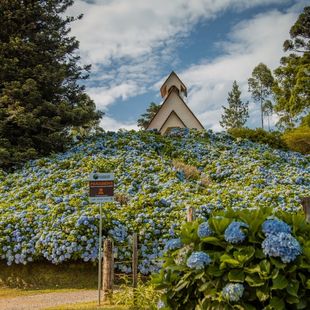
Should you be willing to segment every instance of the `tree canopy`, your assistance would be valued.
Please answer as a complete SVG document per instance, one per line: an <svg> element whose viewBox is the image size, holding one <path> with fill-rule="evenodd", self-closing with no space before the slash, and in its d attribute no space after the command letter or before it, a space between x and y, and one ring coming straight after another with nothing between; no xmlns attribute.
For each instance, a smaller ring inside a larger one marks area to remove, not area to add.
<svg viewBox="0 0 310 310"><path fill-rule="evenodd" d="M261 117L261 124L263 130L264 128L264 103L267 99L272 93L272 88L274 80L271 71L265 64L261 63L254 68L252 72L252 76L248 79L249 91L251 92L253 100L260 103Z"/></svg>
<svg viewBox="0 0 310 310"><path fill-rule="evenodd" d="M242 102L241 98L240 100L241 92L238 85L236 81L233 81L232 91L228 93L228 97L227 99L228 103L228 107L221 106L224 110L224 113L222 115L222 121L221 119L220 124L223 128L230 129L235 128L239 128L243 127L246 122L247 118L249 117L248 110L248 102Z"/></svg>
<svg viewBox="0 0 310 310"><path fill-rule="evenodd" d="M80 58L76 53L80 44L75 37L69 37L70 24L83 16L73 17L64 17L65 10L73 4L73 0L0 0L0 7L0 133L0 167L8 166L35 157L62 150L70 140L69 135L71 129L75 127L91 127L97 124L102 114L96 110L94 103L85 92L79 81L87 78L90 67L80 65Z"/></svg>
<svg viewBox="0 0 310 310"><path fill-rule="evenodd" d="M285 41L283 47L285 51L291 51L292 53L284 57L280 60L281 65L275 70L276 82L273 88L276 102L275 106L275 110L280 116L278 124L279 127L288 128L294 127L299 121L303 117L309 113L310 101L310 45L309 41L310 35L310 6L304 8L304 10L291 28L290 33L291 39Z"/></svg>

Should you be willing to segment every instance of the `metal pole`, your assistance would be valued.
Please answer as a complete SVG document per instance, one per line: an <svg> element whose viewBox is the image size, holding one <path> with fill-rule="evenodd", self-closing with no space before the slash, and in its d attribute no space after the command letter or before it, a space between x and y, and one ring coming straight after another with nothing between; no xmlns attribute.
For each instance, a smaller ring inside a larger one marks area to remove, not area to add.
<svg viewBox="0 0 310 310"><path fill-rule="evenodd" d="M102 203L100 203L100 217L99 234L99 245L98 249L99 253L98 264L98 304L100 307L101 299L101 276L102 258Z"/></svg>

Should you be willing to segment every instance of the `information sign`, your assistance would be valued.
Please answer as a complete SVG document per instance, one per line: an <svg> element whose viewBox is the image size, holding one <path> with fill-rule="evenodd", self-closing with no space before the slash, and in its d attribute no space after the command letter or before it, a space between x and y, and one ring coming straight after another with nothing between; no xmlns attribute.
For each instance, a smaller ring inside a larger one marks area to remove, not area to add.
<svg viewBox="0 0 310 310"><path fill-rule="evenodd" d="M89 179L89 198L90 202L95 203L97 203L110 202L114 200L113 195L114 197L114 174L110 173L91 173Z"/></svg>

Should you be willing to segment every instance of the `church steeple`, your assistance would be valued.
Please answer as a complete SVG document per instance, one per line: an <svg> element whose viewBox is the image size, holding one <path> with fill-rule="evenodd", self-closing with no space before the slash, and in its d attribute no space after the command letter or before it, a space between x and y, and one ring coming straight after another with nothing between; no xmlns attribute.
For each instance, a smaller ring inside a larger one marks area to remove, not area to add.
<svg viewBox="0 0 310 310"><path fill-rule="evenodd" d="M174 71L171 72L171 73L163 84L160 89L161 95L165 99L173 88L178 90L178 91L182 98L183 96L187 97L187 88Z"/></svg>

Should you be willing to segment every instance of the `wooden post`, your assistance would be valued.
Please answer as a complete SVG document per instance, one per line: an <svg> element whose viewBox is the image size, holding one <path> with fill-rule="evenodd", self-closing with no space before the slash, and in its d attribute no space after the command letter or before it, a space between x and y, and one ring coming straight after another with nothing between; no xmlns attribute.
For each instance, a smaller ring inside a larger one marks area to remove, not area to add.
<svg viewBox="0 0 310 310"><path fill-rule="evenodd" d="M114 240L112 240L112 250L111 265L112 265L111 272L111 277L112 285L113 287L114 281Z"/></svg>
<svg viewBox="0 0 310 310"><path fill-rule="evenodd" d="M112 271L113 267L112 261L113 251L112 242L110 239L106 239L104 242L103 266L103 300L106 301L111 298L111 296L113 292Z"/></svg>
<svg viewBox="0 0 310 310"><path fill-rule="evenodd" d="M189 207L187 211L187 221L190 222L194 221L195 219L195 209L193 207Z"/></svg>
<svg viewBox="0 0 310 310"><path fill-rule="evenodd" d="M137 233L134 233L133 236L133 244L132 263L132 269L133 285L134 303L135 306L137 301L136 298L136 290L138 282L138 238Z"/></svg>
<svg viewBox="0 0 310 310"><path fill-rule="evenodd" d="M310 197L306 197L301 199L301 203L303 206L304 211L305 215L307 221L310 222Z"/></svg>

